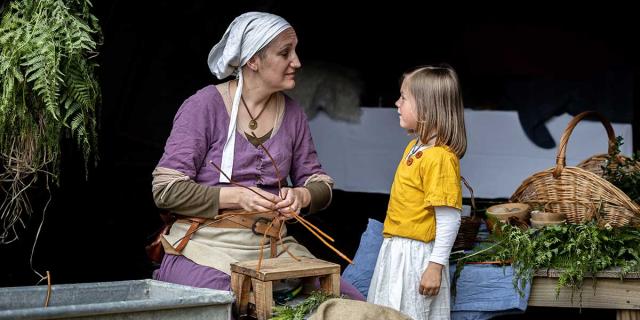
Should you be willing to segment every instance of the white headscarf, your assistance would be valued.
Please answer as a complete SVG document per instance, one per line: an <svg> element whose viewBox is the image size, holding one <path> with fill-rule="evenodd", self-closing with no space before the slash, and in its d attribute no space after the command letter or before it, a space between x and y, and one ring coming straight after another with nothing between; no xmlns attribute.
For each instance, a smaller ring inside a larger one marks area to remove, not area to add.
<svg viewBox="0 0 640 320"><path fill-rule="evenodd" d="M208 57L208 64L211 71L219 80L234 74L238 77L238 85L232 103L229 127L223 151L221 166L222 171L231 177L233 168L235 141L235 136L238 108L243 86L243 78L241 69L251 57L264 47L280 33L291 26L286 20L274 14L259 12L247 12L234 19L227 29L221 40L211 50ZM229 180L221 173L219 182L229 182Z"/></svg>

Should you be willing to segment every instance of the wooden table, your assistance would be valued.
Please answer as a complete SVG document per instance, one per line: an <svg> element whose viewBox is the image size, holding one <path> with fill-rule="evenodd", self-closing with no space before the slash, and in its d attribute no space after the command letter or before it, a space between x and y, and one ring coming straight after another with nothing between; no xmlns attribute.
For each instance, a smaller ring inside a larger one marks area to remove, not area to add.
<svg viewBox="0 0 640 320"><path fill-rule="evenodd" d="M273 303L272 289L273 285L272 281L285 279L302 278L305 282L304 291L308 292L313 289L312 281L319 277L320 289L324 292L339 296L340 292L340 265L317 259L307 258L300 258L299 262L292 258L277 258L273 259L264 259L259 272L257 268L258 260L231 264L231 286L236 298L236 310L239 315L249 314L249 304L255 305L256 316L258 320L271 318Z"/></svg>
<svg viewBox="0 0 640 320"><path fill-rule="evenodd" d="M592 278L585 278L582 288L582 296L580 305L580 292L576 292L572 300L571 289L562 288L556 300L556 286L560 272L556 270L538 270L534 275L528 306L545 307L561 307L611 309L617 309L617 320L640 320L640 273L631 273L626 275L624 281L621 281L617 270L606 271L596 274L596 287L594 291Z"/></svg>

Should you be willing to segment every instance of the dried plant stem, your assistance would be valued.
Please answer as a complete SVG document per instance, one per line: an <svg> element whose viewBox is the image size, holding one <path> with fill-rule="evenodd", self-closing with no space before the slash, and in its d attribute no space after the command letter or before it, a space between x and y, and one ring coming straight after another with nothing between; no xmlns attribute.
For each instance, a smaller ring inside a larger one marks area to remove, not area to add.
<svg viewBox="0 0 640 320"><path fill-rule="evenodd" d="M46 271L47 285L47 293L45 302L44 306L45 308L48 307L52 290L51 283L51 279L50 272L48 271Z"/></svg>
<svg viewBox="0 0 640 320"><path fill-rule="evenodd" d="M0 152L0 158L4 167L0 176L0 189L4 195L0 208L0 219L2 222L2 229L0 235L0 244L7 244L19 239L15 225L20 224L24 229L25 225L22 219L32 215L33 209L30 200L29 192L38 180L39 177L55 177L46 168L56 160L52 155L44 150L41 155L36 155L36 142L37 136L27 135L10 137L10 148L4 152ZM40 159L34 162L34 158ZM37 163L37 167L32 166Z"/></svg>

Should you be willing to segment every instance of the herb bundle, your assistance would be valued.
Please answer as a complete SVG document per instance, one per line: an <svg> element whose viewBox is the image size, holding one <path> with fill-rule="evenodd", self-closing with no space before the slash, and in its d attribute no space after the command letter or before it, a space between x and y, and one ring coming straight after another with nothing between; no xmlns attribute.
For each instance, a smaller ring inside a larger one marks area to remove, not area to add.
<svg viewBox="0 0 640 320"><path fill-rule="evenodd" d="M319 291L314 291L303 301L295 306L278 306L274 307L274 317L271 319L278 320L302 320L313 312L324 302L332 298L336 298L335 296Z"/></svg>
<svg viewBox="0 0 640 320"><path fill-rule="evenodd" d="M462 270L465 262L480 261L510 261L514 269L514 287L523 295L522 289L531 280L534 273L537 269L557 269L562 270L556 288L557 295L562 287L570 288L574 292L580 289L585 277L590 277L603 270L617 267L622 279L626 273L640 271L640 230L632 227L610 228L600 228L595 221L584 224L570 224L549 226L541 229L528 229L524 230L507 224L501 226L501 234L492 234L493 242L477 248L471 253L457 260L456 279Z"/></svg>
<svg viewBox="0 0 640 320"><path fill-rule="evenodd" d="M620 147L623 143L623 138L619 136L616 139L614 152L610 154L602 167L603 173L603 177L629 196L630 199L637 203L640 203L640 152L636 152L631 158L627 158L620 155Z"/></svg>

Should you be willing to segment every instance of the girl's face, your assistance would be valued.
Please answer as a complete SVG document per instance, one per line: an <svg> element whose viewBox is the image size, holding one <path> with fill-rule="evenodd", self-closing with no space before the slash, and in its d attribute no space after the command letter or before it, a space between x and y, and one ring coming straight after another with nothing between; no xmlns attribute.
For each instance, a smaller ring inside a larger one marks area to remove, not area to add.
<svg viewBox="0 0 640 320"><path fill-rule="evenodd" d="M417 126L417 113L415 101L409 90L409 85L408 81L409 79L408 77L403 80L401 87L399 100L397 100L395 104L398 108L400 126L405 129L410 130L416 130Z"/></svg>
<svg viewBox="0 0 640 320"><path fill-rule="evenodd" d="M268 86L276 91L285 90L289 90L295 87L295 72L302 66L295 50L298 42L296 34L293 28L288 28L273 39L265 49L265 53L261 56L256 54L259 75L265 83Z"/></svg>

